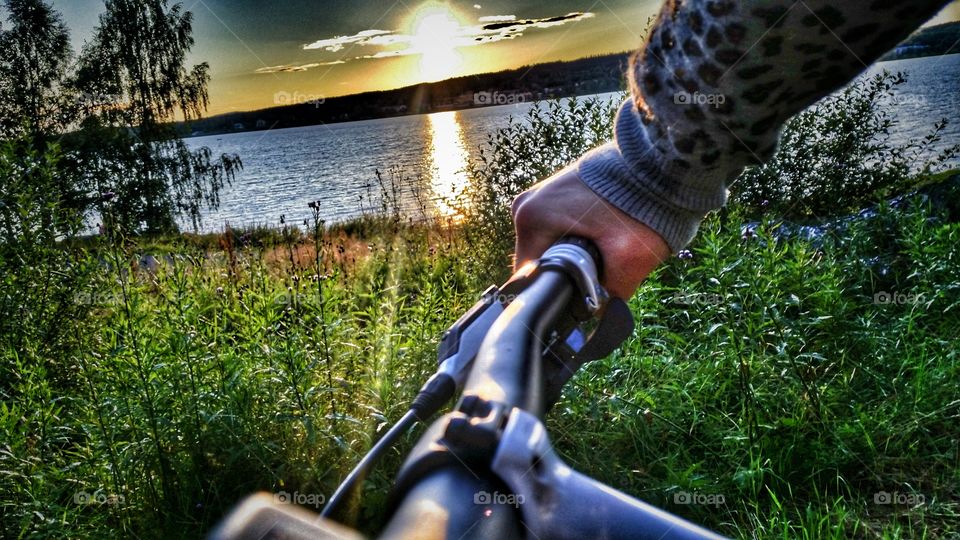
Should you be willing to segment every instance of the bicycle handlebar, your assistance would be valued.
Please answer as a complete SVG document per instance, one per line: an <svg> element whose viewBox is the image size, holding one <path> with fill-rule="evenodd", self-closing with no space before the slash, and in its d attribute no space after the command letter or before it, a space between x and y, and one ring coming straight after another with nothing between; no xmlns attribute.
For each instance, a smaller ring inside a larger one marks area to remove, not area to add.
<svg viewBox="0 0 960 540"><path fill-rule="evenodd" d="M561 268L547 268L534 277L509 304L490 329L480 347L458 407L461 413L477 413L470 409L477 403L495 403L505 411L517 406L541 417L543 410L542 352L551 332L573 298L576 285ZM478 502L478 494L510 492L482 462L448 444L444 448L447 464L413 482L399 504L384 535L385 538L402 537L416 530L418 538L516 538L523 530L521 515L516 510L504 507L494 512ZM456 437L451 431L468 431L470 419L455 416L448 424L441 419L419 440L452 442ZM429 442L414 449L407 463L416 463L422 454L436 453L435 443ZM576 245L589 257L589 245L585 240L575 243L561 242L555 245ZM398 486L403 491L404 473L408 476L420 474L409 470L402 471ZM490 457L489 447L483 453Z"/></svg>
<svg viewBox="0 0 960 540"><path fill-rule="evenodd" d="M574 284L562 271L550 269L539 275L509 305L493 325L483 342L463 392L464 397L475 396L481 399L498 402L509 407L519 407L539 416L543 414L542 353L550 334L573 296Z"/></svg>
<svg viewBox="0 0 960 540"><path fill-rule="evenodd" d="M540 418L544 410L543 352L567 332L565 316L574 312L580 320L596 315L602 306L602 290L599 286L599 254L590 241L564 238L545 253L531 279L529 269L519 269L518 275L524 276L524 287L490 327L476 357L456 410L434 423L408 458L398 477L396 488L400 495L385 538L576 538L589 537L680 540L718 538L716 534L608 487L567 467L553 451Z"/></svg>

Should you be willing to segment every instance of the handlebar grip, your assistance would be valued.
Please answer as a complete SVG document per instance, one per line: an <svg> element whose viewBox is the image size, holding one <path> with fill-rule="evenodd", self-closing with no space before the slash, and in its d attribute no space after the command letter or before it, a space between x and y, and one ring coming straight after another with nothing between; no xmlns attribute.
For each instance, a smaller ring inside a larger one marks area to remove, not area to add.
<svg viewBox="0 0 960 540"><path fill-rule="evenodd" d="M568 235L560 238L552 245L569 244L579 247L587 252L592 258L596 266L598 278L603 275L603 262L600 250L592 240L578 236Z"/></svg>

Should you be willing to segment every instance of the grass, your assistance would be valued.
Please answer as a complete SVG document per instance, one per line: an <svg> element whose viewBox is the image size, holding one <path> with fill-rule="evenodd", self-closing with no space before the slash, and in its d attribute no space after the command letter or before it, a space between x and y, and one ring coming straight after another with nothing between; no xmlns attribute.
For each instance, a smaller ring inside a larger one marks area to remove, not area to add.
<svg viewBox="0 0 960 540"><path fill-rule="evenodd" d="M74 306L75 315L57 322L57 336L6 323L0 349L0 535L9 538L87 537L194 538L208 530L237 500L257 489L300 494L308 505L327 496L391 421L397 420L433 367L442 330L473 304L484 287L508 275L510 237L488 233L508 229L501 213L456 224L433 222L411 224L376 215L328 228L315 221L313 230L269 229L146 239L100 238L59 245L57 255L68 262L6 267L1 307L25 321L54 312L55 298ZM736 206L707 220L686 257L672 259L647 280L630 303L639 325L632 339L610 357L584 366L547 419L553 442L564 459L585 474L735 538L953 538L960 533L960 400L957 335L960 325L960 225L942 211L917 204L879 211L817 242L777 235L777 217L769 214L753 234L743 234L739 225L747 219ZM368 480L352 516L367 533L378 529L393 475L418 435L410 432ZM474 207L490 208L524 186L512 164L537 163L547 168L604 134L598 132L539 161L526 160L534 145L499 146L494 173L515 182ZM601 109L556 111L548 138L579 136L563 128L585 113L604 126ZM164 255L156 271L136 266L143 253ZM88 279L62 279L73 271ZM544 171L526 171L531 182Z"/></svg>
<svg viewBox="0 0 960 540"><path fill-rule="evenodd" d="M950 328L960 328L957 259L958 224L930 224L921 213L903 217L887 210L875 219L894 221L892 235L901 246L906 272L896 284L880 283L851 246L859 242L873 246L875 239L858 230L821 250L804 241L774 241L769 227L746 239L713 220L694 246L692 259L674 261L645 283L632 305L641 322L634 341L613 357L585 368L560 406L567 413L553 420L562 450L578 468L650 501L736 537L761 538L946 538L958 531L958 467L956 420L960 414L960 393L948 381L957 376L959 351ZM720 506L679 504L689 492L724 497ZM899 292L908 303L876 304L876 293ZM881 504L887 496L901 504Z"/></svg>

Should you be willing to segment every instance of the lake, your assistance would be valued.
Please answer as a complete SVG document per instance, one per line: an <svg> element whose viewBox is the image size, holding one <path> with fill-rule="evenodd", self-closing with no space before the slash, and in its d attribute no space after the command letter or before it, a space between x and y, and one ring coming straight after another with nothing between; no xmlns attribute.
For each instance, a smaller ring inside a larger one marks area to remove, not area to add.
<svg viewBox="0 0 960 540"><path fill-rule="evenodd" d="M204 213L203 231L220 231L227 223L235 227L279 224L281 214L294 225L311 216L307 203L321 200L321 217L331 222L354 218L370 207L370 194L379 194L375 171L386 173L392 167L398 167L420 184L425 203L441 213L453 212L444 202L464 189L467 180L464 170L468 161L477 157L489 134L506 125L511 116L521 119L534 104L525 103L355 122L191 138L186 141L190 147L210 146L216 156L223 152L240 154L245 168L222 192L220 209ZM885 62L871 67L867 75L884 70L906 72L908 80L887 106L896 111L898 123L893 133L895 141L918 140L928 134L935 121L946 117L950 122L937 148L960 142L960 54ZM616 101L619 93L568 99L592 97Z"/></svg>

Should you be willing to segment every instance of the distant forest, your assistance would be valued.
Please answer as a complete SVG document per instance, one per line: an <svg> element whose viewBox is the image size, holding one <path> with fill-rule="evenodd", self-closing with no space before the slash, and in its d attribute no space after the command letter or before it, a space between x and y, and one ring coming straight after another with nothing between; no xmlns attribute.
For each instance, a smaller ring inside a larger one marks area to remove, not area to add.
<svg viewBox="0 0 960 540"><path fill-rule="evenodd" d="M255 111L223 114L179 125L182 135L201 135L293 127L416 114L549 98L617 91L626 88L624 76L630 54L625 52L564 62L552 62L505 71L460 77L433 83L423 83L387 91L370 92L269 108ZM278 94L278 101L299 101L299 95Z"/></svg>
<svg viewBox="0 0 960 540"><path fill-rule="evenodd" d="M893 60L941 55L955 53L960 53L960 22L951 22L925 28L913 35L882 57L881 61Z"/></svg>

